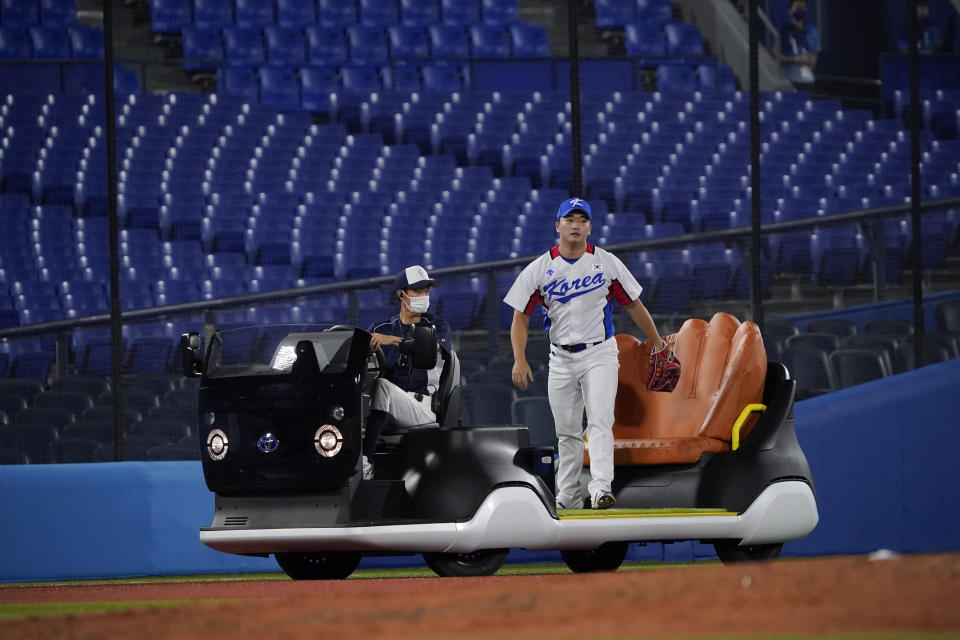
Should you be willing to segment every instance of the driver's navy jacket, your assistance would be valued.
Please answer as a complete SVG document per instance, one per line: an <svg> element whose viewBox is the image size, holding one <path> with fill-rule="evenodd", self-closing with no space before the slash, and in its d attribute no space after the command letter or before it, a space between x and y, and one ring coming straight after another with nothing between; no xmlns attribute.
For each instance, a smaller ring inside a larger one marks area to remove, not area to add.
<svg viewBox="0 0 960 640"><path fill-rule="evenodd" d="M386 369L384 377L405 391L426 394L433 393L435 389L428 388L428 370L413 368L409 356L401 354L398 347L393 345L383 345L381 348L384 354ZM412 337L415 325L403 325L398 314L389 319L372 324L368 332L397 336L401 338ZM449 355L452 343L450 327L446 321L431 314L427 313L421 315L421 322L426 321L434 326L439 347L443 350L445 355Z"/></svg>

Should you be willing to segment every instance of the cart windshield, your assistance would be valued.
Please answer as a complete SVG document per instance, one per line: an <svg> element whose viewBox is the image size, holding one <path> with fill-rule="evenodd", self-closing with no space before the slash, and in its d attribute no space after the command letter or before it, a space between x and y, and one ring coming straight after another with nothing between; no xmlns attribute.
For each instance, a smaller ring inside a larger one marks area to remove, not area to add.
<svg viewBox="0 0 960 640"><path fill-rule="evenodd" d="M326 325L279 325L268 327L248 327L224 330L216 333L212 340L206 374L210 378L220 378L244 376L272 376L291 374L298 357L315 357L321 374L340 374L347 371L355 330L345 330L329 331ZM312 349L304 349L305 343L312 345Z"/></svg>

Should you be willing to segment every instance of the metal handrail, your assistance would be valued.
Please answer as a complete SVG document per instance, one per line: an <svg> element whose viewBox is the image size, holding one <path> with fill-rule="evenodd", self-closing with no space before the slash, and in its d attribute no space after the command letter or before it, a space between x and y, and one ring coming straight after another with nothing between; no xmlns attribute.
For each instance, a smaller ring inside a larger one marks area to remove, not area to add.
<svg viewBox="0 0 960 640"><path fill-rule="evenodd" d="M394 274L348 281L341 281L212 300L206 300L124 311L121 315L124 322L188 314L192 312L221 310L258 304L289 302L296 299L333 293L354 293L360 290L375 288L393 283ZM761 227L761 235L795 232L818 227L839 226L911 214L911 205L906 203L868 209L766 224ZM753 232L749 226L684 234L663 238L636 240L608 245L606 249L614 253L625 253L715 242L744 240L750 238ZM0 340L68 330L108 326L110 322L109 314L96 315L9 328L0 330ZM432 275L439 278L481 273L488 274L525 265L540 254L432 269ZM931 212L960 207L960 197L921 202L921 212Z"/></svg>

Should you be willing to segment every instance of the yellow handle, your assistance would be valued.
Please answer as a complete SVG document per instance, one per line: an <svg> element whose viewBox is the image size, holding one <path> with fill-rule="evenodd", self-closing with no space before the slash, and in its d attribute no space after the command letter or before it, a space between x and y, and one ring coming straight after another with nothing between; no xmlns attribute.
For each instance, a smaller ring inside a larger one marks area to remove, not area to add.
<svg viewBox="0 0 960 640"><path fill-rule="evenodd" d="M736 420L733 426L732 432L731 449L736 451L739 447L740 431L750 414L756 411L763 412L768 408L765 404L753 403L745 406Z"/></svg>

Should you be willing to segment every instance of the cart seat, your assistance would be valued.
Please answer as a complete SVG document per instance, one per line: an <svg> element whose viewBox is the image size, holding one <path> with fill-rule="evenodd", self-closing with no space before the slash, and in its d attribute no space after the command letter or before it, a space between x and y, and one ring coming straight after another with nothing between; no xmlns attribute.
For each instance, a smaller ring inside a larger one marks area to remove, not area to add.
<svg viewBox="0 0 960 640"><path fill-rule="evenodd" d="M650 344L629 335L617 335L620 365L614 427L614 465L696 463L704 452L730 451L733 425L746 405L762 402L767 359L759 329L753 322L740 322L733 316L718 312L709 322L699 319L688 319L677 333L664 338L673 347L682 365L681 374L676 390L670 393L646 391L645 384L649 366ZM739 432L744 437L756 421L758 416L752 415Z"/></svg>

